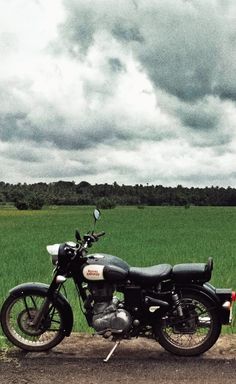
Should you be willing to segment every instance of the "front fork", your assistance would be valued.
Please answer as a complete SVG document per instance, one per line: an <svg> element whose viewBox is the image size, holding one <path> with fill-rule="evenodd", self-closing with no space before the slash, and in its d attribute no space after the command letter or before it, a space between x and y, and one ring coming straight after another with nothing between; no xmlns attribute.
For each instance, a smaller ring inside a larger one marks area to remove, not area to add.
<svg viewBox="0 0 236 384"><path fill-rule="evenodd" d="M38 330L43 320L45 320L49 310L50 304L52 302L55 292L60 289L61 284L65 281L66 277L64 281L61 281L60 277L63 277L56 274L54 277L52 282L48 289L47 296L41 306L37 312L35 317L34 318L29 324L37 330Z"/></svg>

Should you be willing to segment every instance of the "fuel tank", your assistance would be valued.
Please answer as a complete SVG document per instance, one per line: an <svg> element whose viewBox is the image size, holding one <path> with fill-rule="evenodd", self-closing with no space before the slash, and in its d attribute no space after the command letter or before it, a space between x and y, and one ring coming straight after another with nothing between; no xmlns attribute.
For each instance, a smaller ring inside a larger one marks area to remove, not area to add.
<svg viewBox="0 0 236 384"><path fill-rule="evenodd" d="M115 283L116 282L120 282L125 281L128 275L129 269L129 265L123 260L118 257L112 255L96 253L97 254L92 254L87 256L87 260L85 265L83 265L83 275L86 280L91 281L101 281L101 280Z"/></svg>

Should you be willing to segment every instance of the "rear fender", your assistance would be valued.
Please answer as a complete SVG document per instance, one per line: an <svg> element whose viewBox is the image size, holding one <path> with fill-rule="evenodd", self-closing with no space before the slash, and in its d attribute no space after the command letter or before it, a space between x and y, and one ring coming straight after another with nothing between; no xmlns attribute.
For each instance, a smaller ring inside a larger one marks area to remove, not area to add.
<svg viewBox="0 0 236 384"><path fill-rule="evenodd" d="M221 324L229 324L230 320L230 309L228 308L223 307L223 305L225 301L230 301L231 303L231 293L232 293L231 289L218 289L208 283L206 283L202 285L181 285L175 287L180 291L197 293L201 293L204 297L211 301L213 306L214 306L219 313L219 318L221 322Z"/></svg>
<svg viewBox="0 0 236 384"><path fill-rule="evenodd" d="M73 324L73 313L70 305L67 299L59 292L55 292L53 296L53 301L57 304L61 311L63 319L63 333L67 336L69 336L72 330ZM33 294L41 294L46 297L48 296L49 285L41 283L24 283L26 284L21 284L15 287L10 290L10 295L17 298L26 294L28 295Z"/></svg>

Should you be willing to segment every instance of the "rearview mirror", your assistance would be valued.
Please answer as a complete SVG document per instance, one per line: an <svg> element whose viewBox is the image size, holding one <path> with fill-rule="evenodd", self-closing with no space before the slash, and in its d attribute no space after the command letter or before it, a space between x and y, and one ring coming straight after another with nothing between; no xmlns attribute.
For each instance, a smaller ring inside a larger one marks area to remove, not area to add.
<svg viewBox="0 0 236 384"><path fill-rule="evenodd" d="M79 232L77 229L75 232L75 237L77 241L81 241L81 237Z"/></svg>
<svg viewBox="0 0 236 384"><path fill-rule="evenodd" d="M95 221L99 220L99 219L101 215L101 214L100 210L96 208L96 210L95 208L93 214Z"/></svg>

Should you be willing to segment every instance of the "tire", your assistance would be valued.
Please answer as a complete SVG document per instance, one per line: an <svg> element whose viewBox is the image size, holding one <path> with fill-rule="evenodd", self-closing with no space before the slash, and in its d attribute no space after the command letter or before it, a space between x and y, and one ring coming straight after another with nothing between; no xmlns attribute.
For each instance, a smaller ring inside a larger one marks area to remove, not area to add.
<svg viewBox="0 0 236 384"><path fill-rule="evenodd" d="M46 351L54 347L62 341L65 336L63 332L63 312L60 306L57 302L49 302L49 305L46 318L42 323L38 329L31 325L30 323L34 318L42 304L44 303L46 296L42 293L37 293L27 294L25 293L18 297L9 296L4 303L1 312L1 323L3 331L9 341L16 346L24 350L37 352Z"/></svg>
<svg viewBox="0 0 236 384"><path fill-rule="evenodd" d="M175 310L167 314L168 317L162 318L154 328L154 332L157 339L161 346L168 351L174 354L182 356L193 356L202 354L211 348L217 340L221 331L221 321L220 323L218 312L212 301L203 295L191 292L183 292L180 301L183 311L184 320L179 318Z"/></svg>

